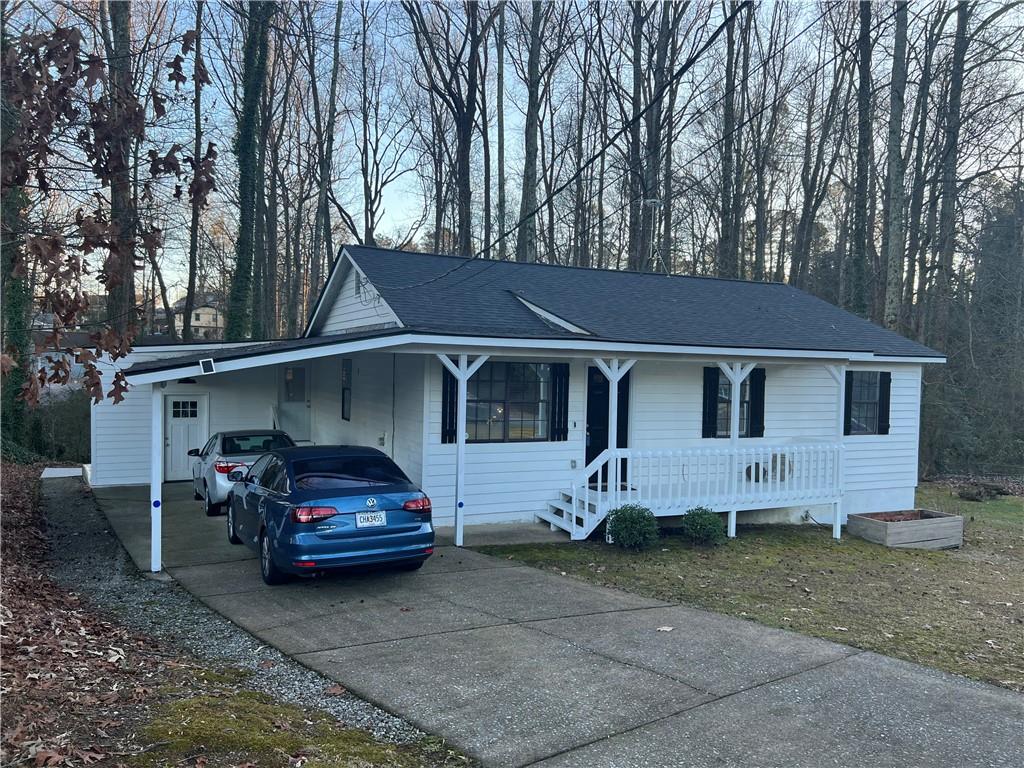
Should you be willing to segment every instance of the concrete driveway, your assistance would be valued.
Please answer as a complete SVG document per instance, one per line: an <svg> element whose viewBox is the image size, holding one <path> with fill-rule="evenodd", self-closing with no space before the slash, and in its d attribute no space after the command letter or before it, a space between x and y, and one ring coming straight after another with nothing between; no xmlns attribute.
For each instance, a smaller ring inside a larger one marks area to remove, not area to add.
<svg viewBox="0 0 1024 768"><path fill-rule="evenodd" d="M367 572L265 587L249 549L227 544L223 518L206 519L186 484L167 485L164 495L164 560L167 571L200 600L260 638L372 702L449 741L489 766L627 767L680 766L1017 766L1024 749L1024 696L975 683L912 664L732 618L597 587L470 551L442 545L419 573ZM144 568L148 558L147 494L143 488L97 489L101 507L131 554Z"/></svg>

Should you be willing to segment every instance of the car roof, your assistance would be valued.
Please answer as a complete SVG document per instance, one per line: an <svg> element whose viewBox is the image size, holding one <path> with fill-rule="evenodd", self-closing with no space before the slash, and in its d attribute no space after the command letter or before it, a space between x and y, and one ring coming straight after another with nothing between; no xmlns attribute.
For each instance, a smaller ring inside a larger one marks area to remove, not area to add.
<svg viewBox="0 0 1024 768"><path fill-rule="evenodd" d="M222 437L231 437L251 435L257 434L261 435L265 435L269 434L274 435L281 435L288 436L286 432L276 429L263 429L256 428L252 429L242 430L223 431L216 433L218 435Z"/></svg>
<svg viewBox="0 0 1024 768"><path fill-rule="evenodd" d="M326 445L324 446L298 446L276 449L273 452L290 461L314 458L343 456L347 457L362 456L387 457L385 453L375 448L355 445Z"/></svg>

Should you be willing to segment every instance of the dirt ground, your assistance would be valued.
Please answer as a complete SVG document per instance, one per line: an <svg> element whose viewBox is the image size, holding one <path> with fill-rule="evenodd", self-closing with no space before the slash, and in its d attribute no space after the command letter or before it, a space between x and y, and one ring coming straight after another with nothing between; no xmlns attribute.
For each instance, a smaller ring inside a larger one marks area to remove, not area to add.
<svg viewBox="0 0 1024 768"><path fill-rule="evenodd" d="M965 543L960 550L933 551L890 549L847 535L835 543L829 529L811 526L739 526L738 537L714 549L697 548L670 534L664 535L656 548L643 553L629 553L600 542L490 547L485 551L546 569L552 569L594 583L616 587L658 599L682 603L852 645L1017 690L1024 690L1024 497L1003 497L979 503L958 499L947 485L926 484L919 490L917 506L965 515Z"/></svg>

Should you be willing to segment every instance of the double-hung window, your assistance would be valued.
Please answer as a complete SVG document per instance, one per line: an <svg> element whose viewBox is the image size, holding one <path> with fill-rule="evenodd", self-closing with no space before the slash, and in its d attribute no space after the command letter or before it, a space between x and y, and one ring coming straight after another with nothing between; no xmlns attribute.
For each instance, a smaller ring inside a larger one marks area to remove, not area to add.
<svg viewBox="0 0 1024 768"><path fill-rule="evenodd" d="M702 438L729 438L731 433L732 384L726 375L716 366L708 366L704 370ZM765 391L765 369L756 367L741 383L739 397L739 438L764 437Z"/></svg>
<svg viewBox="0 0 1024 768"><path fill-rule="evenodd" d="M846 375L845 396L844 435L884 435L889 434L891 378L891 373L883 371L848 371Z"/></svg>

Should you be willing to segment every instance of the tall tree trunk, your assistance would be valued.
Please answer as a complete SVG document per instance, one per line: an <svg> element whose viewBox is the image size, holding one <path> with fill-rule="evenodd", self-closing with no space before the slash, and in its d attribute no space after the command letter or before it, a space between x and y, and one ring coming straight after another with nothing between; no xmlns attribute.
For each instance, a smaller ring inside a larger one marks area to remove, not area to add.
<svg viewBox="0 0 1024 768"><path fill-rule="evenodd" d="M645 256L640 250L642 209L644 204L641 151L641 131L640 118L643 78L643 33L645 18L642 0L631 0L631 39L632 59L631 124L628 136L628 205L629 217L627 251L627 265L630 270L638 271L642 269Z"/></svg>
<svg viewBox="0 0 1024 768"><path fill-rule="evenodd" d="M505 17L506 5L504 0L500 0L499 5L497 40L496 102L497 116L497 223L500 239L498 245L498 260L507 260L507 240L504 235L507 226L505 172L505 135L504 112L504 64L506 40L506 22Z"/></svg>
<svg viewBox="0 0 1024 768"><path fill-rule="evenodd" d="M967 30L971 5L965 0L957 4L957 27L954 41L949 90L944 128L945 140L941 170L941 206L939 214L939 253L937 279L935 288L937 296L933 335L934 341L940 350L945 351L947 347L952 288L953 259L955 248L955 217L957 194L957 180L956 175L960 149L961 109L966 53L968 41Z"/></svg>
<svg viewBox="0 0 1024 768"><path fill-rule="evenodd" d="M107 320L112 329L122 332L130 331L135 325L135 287L137 212L133 203L131 164L131 133L123 123L129 118L127 112L129 104L133 101L132 64L130 41L131 23L131 7L128 2L105 2L109 14L111 47L108 52L108 79L110 91L110 110L111 124L117 126L110 141L111 182L110 187L110 214L115 233L117 272L115 284L109 288L107 300Z"/></svg>
<svg viewBox="0 0 1024 768"><path fill-rule="evenodd" d="M203 79L200 75L202 58L202 29L204 0L196 0L195 32L193 117L194 129L193 158L193 183L198 188L203 136L202 115L202 91ZM195 303L196 282L200 218L201 194L191 194L191 217L190 222L187 286L183 312L182 339L186 342L192 341L192 315Z"/></svg>
<svg viewBox="0 0 1024 768"><path fill-rule="evenodd" d="M258 149L257 144L257 129L260 96L262 92L266 73L269 19L275 10L276 3L251 0L248 4L249 24L245 41L243 59L243 101L235 147L239 168L239 190L240 224L236 247L236 262L231 287L226 328L226 339L230 341L243 340L250 329L252 306L252 275L254 251Z"/></svg>
<svg viewBox="0 0 1024 768"><path fill-rule="evenodd" d="M657 212L656 205L666 203L653 197L659 193L659 177L661 169L662 135L662 102L659 98L645 116L647 140L644 174L643 193L645 198L641 213L641 228L638 247L643 270L656 270L654 247ZM667 3L661 5L661 15L654 53L654 78L653 93L661 93L668 79L666 67L672 28L673 4Z"/></svg>
<svg viewBox="0 0 1024 768"><path fill-rule="evenodd" d="M884 202L886 214L883 237L883 255L885 267L885 295L883 320L886 327L894 330L898 328L902 286L905 237L904 228L904 185L905 171L901 138L904 112L907 71L906 52L909 2L901 0L896 5L896 11L891 86L886 178L884 196Z"/></svg>
<svg viewBox="0 0 1024 768"><path fill-rule="evenodd" d="M519 226L516 250L516 260L520 262L535 262L537 258L537 225L536 221L537 195L537 165L539 118L541 31L544 8L543 3L535 0L531 5L532 13L531 18L527 70L527 107L524 128L524 167L520 205Z"/></svg>
<svg viewBox="0 0 1024 768"><path fill-rule="evenodd" d="M844 307L859 315L868 316L867 268L867 230L868 208L874 202L869 200L868 189L870 166L871 114L871 3L863 2L859 4L860 28L858 38L857 142L852 231L848 254L847 268L844 272L845 298Z"/></svg>
<svg viewBox="0 0 1024 768"><path fill-rule="evenodd" d="M737 247L733 240L733 191L734 187L735 139L736 124L735 115L736 50L734 21L730 21L726 30L725 86L724 84L721 159L721 179L719 225L720 232L716 263L716 273L722 277L738 277ZM730 0L730 12L735 10L736 0Z"/></svg>

